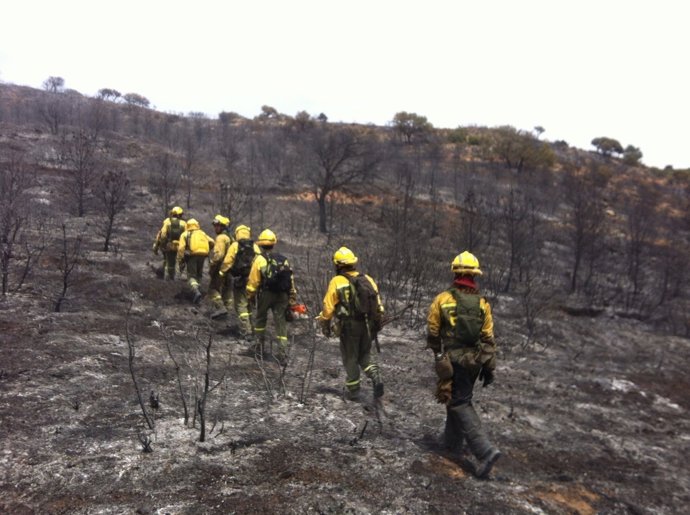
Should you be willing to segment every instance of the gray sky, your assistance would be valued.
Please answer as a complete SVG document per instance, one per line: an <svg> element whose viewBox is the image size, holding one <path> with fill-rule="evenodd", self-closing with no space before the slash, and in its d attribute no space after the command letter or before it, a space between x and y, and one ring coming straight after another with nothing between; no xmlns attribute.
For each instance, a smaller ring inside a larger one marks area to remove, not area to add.
<svg viewBox="0 0 690 515"><path fill-rule="evenodd" d="M203 0L189 1L167 0L4 0L0 20L0 81L37 87L49 76L63 76L67 87L91 96L104 87L142 94L159 110L178 113L203 112L214 118L220 111L234 111L253 118L265 103L290 116L304 109L314 116L324 112L330 120L387 124L399 110L425 115L435 127L511 125L519 129L546 128L542 138L565 141L578 148L591 149L591 139L604 135L641 148L645 165L690 168L690 147L686 137L690 116L690 74L687 63L690 46L690 3L683 0L350 0Z"/></svg>

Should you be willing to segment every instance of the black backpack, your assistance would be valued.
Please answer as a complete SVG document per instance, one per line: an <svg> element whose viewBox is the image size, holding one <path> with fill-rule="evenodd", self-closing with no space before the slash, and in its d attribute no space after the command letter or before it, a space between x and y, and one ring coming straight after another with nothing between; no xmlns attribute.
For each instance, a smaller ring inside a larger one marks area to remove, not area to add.
<svg viewBox="0 0 690 515"><path fill-rule="evenodd" d="M232 268L230 269L231 273L234 277L247 277L249 274L253 260L255 256L254 243L251 239L238 240L238 250Z"/></svg>
<svg viewBox="0 0 690 515"><path fill-rule="evenodd" d="M180 219L176 217L171 217L171 221L169 229L167 235L167 242L178 241L183 231L182 225Z"/></svg>
<svg viewBox="0 0 690 515"><path fill-rule="evenodd" d="M456 288L451 288L449 291L453 296L456 302L456 322L453 329L455 340L463 346L475 346L480 339L482 329L484 321L484 315L480 306L481 295L461 292Z"/></svg>
<svg viewBox="0 0 690 515"><path fill-rule="evenodd" d="M350 298L350 305L349 309L351 316L365 318L372 323L378 320L379 313L378 308L378 295L371 281L367 278L365 274L361 273L354 277L347 274L342 274L350 283L354 293Z"/></svg>
<svg viewBox="0 0 690 515"><path fill-rule="evenodd" d="M275 253L265 254L267 264L263 280L263 288L269 291L279 293L291 291L292 281L292 271L286 257L280 254Z"/></svg>

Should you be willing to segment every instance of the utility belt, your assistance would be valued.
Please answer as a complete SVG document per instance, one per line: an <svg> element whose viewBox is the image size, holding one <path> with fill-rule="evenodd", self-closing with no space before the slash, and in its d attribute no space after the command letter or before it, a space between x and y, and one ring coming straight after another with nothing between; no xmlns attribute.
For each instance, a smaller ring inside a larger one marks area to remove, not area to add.
<svg viewBox="0 0 690 515"><path fill-rule="evenodd" d="M479 348L480 340L478 340L473 344L467 345L469 344L463 344L458 342L454 339L447 338L443 338L442 341L443 348L446 350L463 349L475 349Z"/></svg>
<svg viewBox="0 0 690 515"><path fill-rule="evenodd" d="M353 321L362 322L366 322L366 315L360 314L356 315L348 315L336 317L340 320L344 322L349 322Z"/></svg>

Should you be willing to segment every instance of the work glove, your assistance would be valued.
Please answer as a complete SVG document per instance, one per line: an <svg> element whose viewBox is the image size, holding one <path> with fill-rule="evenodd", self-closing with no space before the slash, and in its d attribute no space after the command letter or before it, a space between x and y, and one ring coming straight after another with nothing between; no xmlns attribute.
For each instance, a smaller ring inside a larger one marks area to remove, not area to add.
<svg viewBox="0 0 690 515"><path fill-rule="evenodd" d="M452 396L452 379L443 380L439 379L437 383L435 394L436 399L438 403L445 404L447 405L450 401Z"/></svg>
<svg viewBox="0 0 690 515"><path fill-rule="evenodd" d="M488 369L483 367L480 371L479 376L479 380L483 382L481 387L485 387L489 385L494 382L494 375L493 370Z"/></svg>
<svg viewBox="0 0 690 515"><path fill-rule="evenodd" d="M440 380L447 380L452 379L454 373L452 364L450 358L447 353L435 353L435 369L437 376Z"/></svg>
<svg viewBox="0 0 690 515"><path fill-rule="evenodd" d="M219 271L218 274L218 276L222 278L223 276L224 278L225 273L223 271Z"/></svg>
<svg viewBox="0 0 690 515"><path fill-rule="evenodd" d="M440 352L442 347L441 336L435 335L427 334L427 347L434 351L436 353Z"/></svg>
<svg viewBox="0 0 690 515"><path fill-rule="evenodd" d="M320 317L322 316L317 316L316 319L321 327L321 331L324 336L328 338L332 336L332 332L330 320Z"/></svg>
<svg viewBox="0 0 690 515"><path fill-rule="evenodd" d="M154 254L158 256L159 248L157 244L154 244L152 249Z"/></svg>

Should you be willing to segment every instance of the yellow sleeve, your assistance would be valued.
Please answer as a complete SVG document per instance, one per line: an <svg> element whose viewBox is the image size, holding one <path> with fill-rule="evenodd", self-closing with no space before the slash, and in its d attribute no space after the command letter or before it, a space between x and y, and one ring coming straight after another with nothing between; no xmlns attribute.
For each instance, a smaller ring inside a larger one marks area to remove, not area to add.
<svg viewBox="0 0 690 515"><path fill-rule="evenodd" d="M220 270L223 274L227 273L233 266L238 252L239 245L236 241L230 244L230 245L223 261L221 265Z"/></svg>
<svg viewBox="0 0 690 515"><path fill-rule="evenodd" d="M187 240L186 236L188 235L187 231L184 231L181 235L179 240L177 254L177 262L181 264L184 260L184 256L186 245Z"/></svg>
<svg viewBox="0 0 690 515"><path fill-rule="evenodd" d="M441 299L442 294L438 294L430 306L427 318L427 331L429 335L436 337L440 335L441 324L442 320Z"/></svg>
<svg viewBox="0 0 690 515"><path fill-rule="evenodd" d="M161 245L167 238L167 236L168 230L171 224L170 219L166 218L163 223L162 227L161 228L158 232L156 238L156 243L157 245Z"/></svg>
<svg viewBox="0 0 690 515"><path fill-rule="evenodd" d="M489 304L483 297L480 302L480 307L484 312L485 316L480 338L482 342L494 344L494 327L491 308Z"/></svg>
<svg viewBox="0 0 690 515"><path fill-rule="evenodd" d="M319 316L321 318L327 320L332 319L335 314L336 308L340 300L339 290L346 288L350 289L350 282L344 277L340 275L337 275L332 278L330 282L323 300L323 308Z"/></svg>
<svg viewBox="0 0 690 515"><path fill-rule="evenodd" d="M262 270L264 270L267 265L267 261L263 255L259 255L252 261L252 266L250 271L246 288L247 293L250 295L254 294L260 288L262 276Z"/></svg>
<svg viewBox="0 0 690 515"><path fill-rule="evenodd" d="M226 254L226 250L229 244L229 240L226 234L219 234L216 238L215 243L213 246L213 254L210 263L212 266L221 264L221 260L223 260Z"/></svg>
<svg viewBox="0 0 690 515"><path fill-rule="evenodd" d="M371 283L377 295L377 301L378 307L377 309L379 313L384 313L385 309L382 303L380 295L378 286L377 284L372 277L367 274L364 274Z"/></svg>

